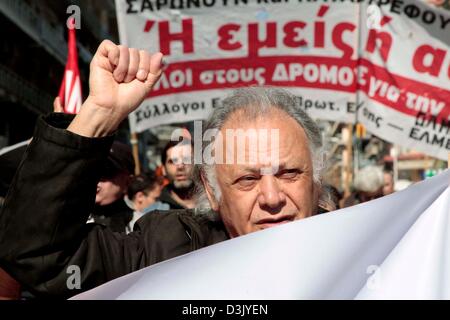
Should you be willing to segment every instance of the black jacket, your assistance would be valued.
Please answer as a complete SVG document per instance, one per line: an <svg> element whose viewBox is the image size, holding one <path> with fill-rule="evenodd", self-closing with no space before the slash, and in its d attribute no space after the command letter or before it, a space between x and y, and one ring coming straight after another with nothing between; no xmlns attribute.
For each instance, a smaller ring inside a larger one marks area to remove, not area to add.
<svg viewBox="0 0 450 320"><path fill-rule="evenodd" d="M123 199L120 199L108 205L102 206L96 205L92 214L91 217L96 223L109 227L112 231L117 232L126 232L126 228L128 224L133 218L133 211L128 207Z"/></svg>
<svg viewBox="0 0 450 320"><path fill-rule="evenodd" d="M105 162L114 137L96 138L86 138L64 130L72 118L62 114L53 114L38 120L34 137L14 178L3 208L0 214L0 266L34 293L38 295L57 295L61 297L68 297L149 265L228 239L228 236L222 223L211 218L207 215L199 215L193 210L174 210L147 214L135 224L134 232L127 235L112 232L110 229L98 224L86 224L89 214L93 209L100 170ZM81 290L68 290L66 283L71 274L66 270L71 265L77 265L81 271Z"/></svg>
<svg viewBox="0 0 450 320"><path fill-rule="evenodd" d="M185 209L182 205L175 200L171 195L171 190L172 186L169 184L163 188L159 197L158 198L159 201L169 204L171 210L172 209Z"/></svg>

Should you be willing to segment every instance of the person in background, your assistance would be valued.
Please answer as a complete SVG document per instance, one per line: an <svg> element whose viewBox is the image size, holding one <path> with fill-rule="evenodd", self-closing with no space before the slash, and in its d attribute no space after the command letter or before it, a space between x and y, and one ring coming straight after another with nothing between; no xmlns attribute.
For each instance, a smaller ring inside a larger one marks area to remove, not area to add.
<svg viewBox="0 0 450 320"><path fill-rule="evenodd" d="M347 207L366 202L383 196L383 189L384 183L383 172L381 168L376 166L366 166L358 172L355 176L354 183L354 187L355 191L346 199L344 201L344 207Z"/></svg>
<svg viewBox="0 0 450 320"><path fill-rule="evenodd" d="M394 181L392 172L390 171L385 170L383 173L384 182L383 189L383 195L387 195L391 194L395 191L394 186Z"/></svg>
<svg viewBox="0 0 450 320"><path fill-rule="evenodd" d="M194 184L192 178L193 166L191 161L193 152L193 148L191 140L185 139L180 142L176 141L169 141L166 145L162 152L161 159L163 166L163 170L164 174L169 181L169 184L164 187L159 198L159 200L170 205L170 209L191 209L195 207L195 200L193 196Z"/></svg>
<svg viewBox="0 0 450 320"><path fill-rule="evenodd" d="M322 186L322 190L323 190L319 199L318 205L319 209L318 213L327 213L335 210L340 209L340 203L342 196L338 189L333 186L329 184L325 184Z"/></svg>
<svg viewBox="0 0 450 320"><path fill-rule="evenodd" d="M157 177L152 173L150 172L145 174L141 174L132 178L128 190L128 199L132 202L134 210L132 220L128 224L126 232L132 232L135 222L144 215L152 211L159 210L169 210L171 206L156 199L161 195L161 191Z"/></svg>
<svg viewBox="0 0 450 320"><path fill-rule="evenodd" d="M128 191L128 187L135 168L134 160L132 155L131 148L127 145L117 141L114 141L110 149L106 165L102 168L101 177L97 185L94 209L88 221L102 224L108 227L113 231L120 232L126 232L128 224L132 220L133 214L132 210L126 205L124 198Z"/></svg>

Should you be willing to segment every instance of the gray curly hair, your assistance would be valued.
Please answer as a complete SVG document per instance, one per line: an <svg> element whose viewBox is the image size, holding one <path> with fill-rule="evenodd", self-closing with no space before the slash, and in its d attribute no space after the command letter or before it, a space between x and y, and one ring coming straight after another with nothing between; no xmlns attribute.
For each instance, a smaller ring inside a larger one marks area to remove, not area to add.
<svg viewBox="0 0 450 320"><path fill-rule="evenodd" d="M254 119L268 114L275 109L283 111L294 119L303 128L308 140L308 145L312 156L313 170L313 178L315 183L320 184L321 177L321 173L324 167L323 146L320 130L316 123L299 107L295 96L283 89L272 87L263 87L258 86L237 89L229 96L222 101L222 105L216 108L203 127L203 132L210 130L215 130L220 131L225 123L233 113L240 111L248 119ZM203 162L200 164L195 164L193 174L193 179L195 184L197 208L202 211L211 209L202 180L202 177L212 190L217 201L219 202L221 197L221 193L217 182L214 164L207 164ZM202 141L202 154L209 143Z"/></svg>

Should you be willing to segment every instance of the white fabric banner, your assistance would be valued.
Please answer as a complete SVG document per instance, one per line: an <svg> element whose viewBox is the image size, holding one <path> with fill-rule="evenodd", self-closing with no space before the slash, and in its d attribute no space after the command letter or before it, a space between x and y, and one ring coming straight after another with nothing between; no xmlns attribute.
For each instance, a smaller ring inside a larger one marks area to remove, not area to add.
<svg viewBox="0 0 450 320"><path fill-rule="evenodd" d="M450 169L441 174L412 186L405 190L370 202L334 212L309 218L235 238L146 268L117 279L74 297L74 299L281 299L450 299L450 183Z"/></svg>
<svg viewBox="0 0 450 320"><path fill-rule="evenodd" d="M213 109L233 87L253 85L270 85L290 87L302 100L301 104L315 116L326 117L330 120L354 121L356 109L355 105L355 59L350 59L357 45L358 37L356 32L346 32L348 27L357 25L359 7L350 2L335 4L301 3L297 0L269 3L255 0L241 1L213 0L196 2L187 0L173 1L137 1L115 0L121 42L131 47L163 52L168 65L151 95L130 118L130 129L139 132L156 125L200 119L206 119ZM335 35L332 40L332 31L336 29ZM347 59L342 59L343 55L348 55ZM317 91L319 87L324 91Z"/></svg>
<svg viewBox="0 0 450 320"><path fill-rule="evenodd" d="M232 88L258 84L289 88L298 98L299 103L313 118L352 123L361 122L373 133L388 141L423 152L446 161L450 145L450 11L428 4L424 0L384 1L305 1L213 0L203 1L181 0L115 0L121 42L129 46L164 53L168 64L160 80L149 97L129 118L131 131L139 132L158 125L206 118Z"/></svg>
<svg viewBox="0 0 450 320"><path fill-rule="evenodd" d="M383 25L370 30L367 23L360 22L361 43L366 45L360 49L358 105L362 106L358 109L356 121L365 125L368 131L387 141L395 143L407 148L412 148L446 161L450 150L450 11L437 8L420 0L410 0L402 2L392 1L379 7L379 13ZM377 38L378 48L371 52L372 39ZM362 5L362 12L368 12L368 2Z"/></svg>

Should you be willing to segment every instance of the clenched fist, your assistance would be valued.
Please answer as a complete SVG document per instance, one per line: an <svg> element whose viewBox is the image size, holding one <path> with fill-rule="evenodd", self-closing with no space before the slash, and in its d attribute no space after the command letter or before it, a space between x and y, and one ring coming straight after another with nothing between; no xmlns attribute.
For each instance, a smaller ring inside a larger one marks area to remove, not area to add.
<svg viewBox="0 0 450 320"><path fill-rule="evenodd" d="M161 75L162 54L158 53L151 55L148 52L114 44L110 40L105 40L100 45L91 62L89 82L90 90L89 95L78 114L70 125L68 130L81 135L91 137L98 137L108 135L114 132L122 121L134 110L138 107L148 94Z"/></svg>

